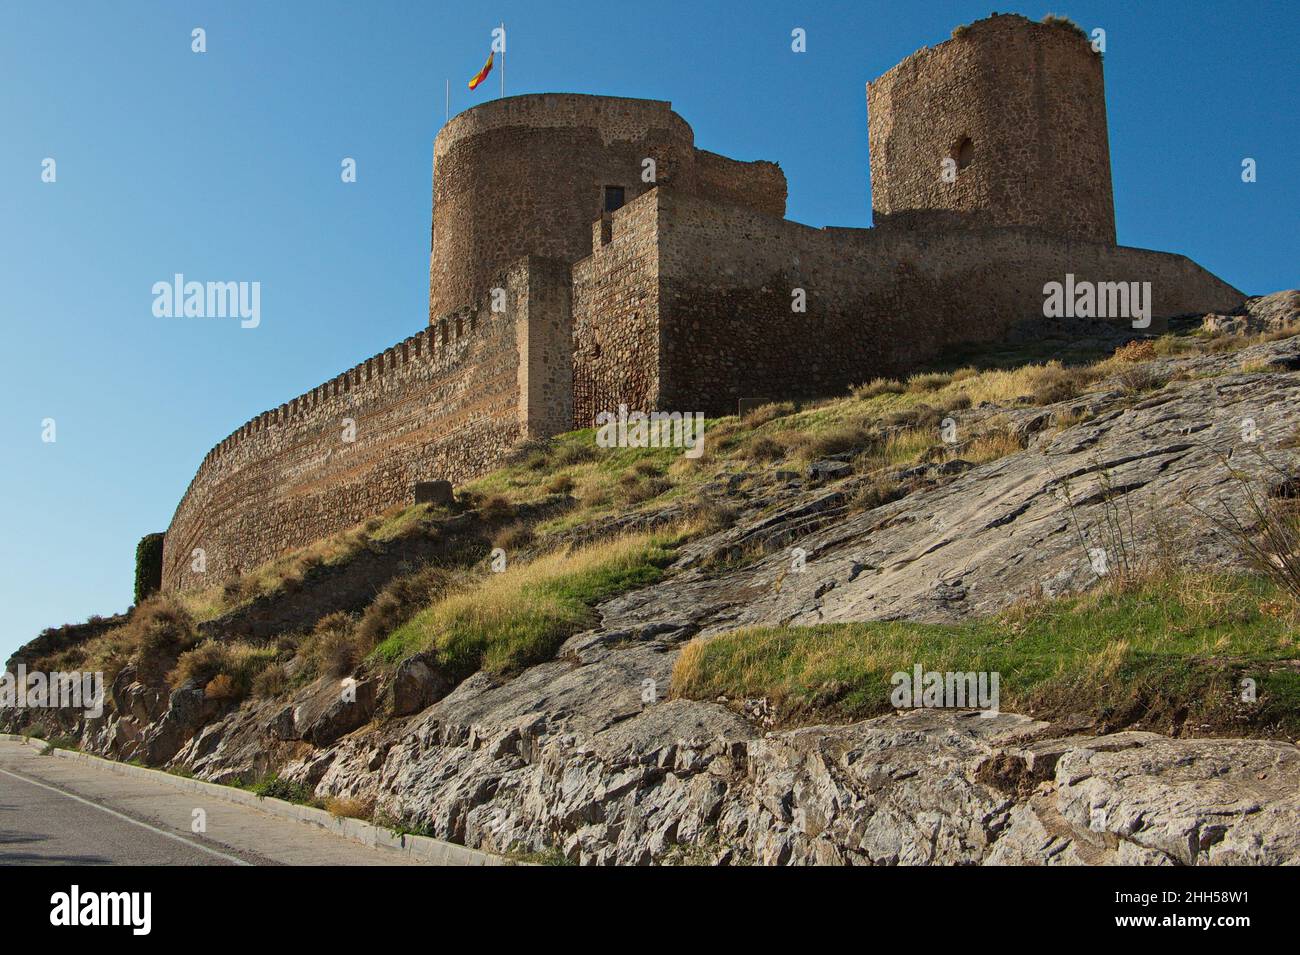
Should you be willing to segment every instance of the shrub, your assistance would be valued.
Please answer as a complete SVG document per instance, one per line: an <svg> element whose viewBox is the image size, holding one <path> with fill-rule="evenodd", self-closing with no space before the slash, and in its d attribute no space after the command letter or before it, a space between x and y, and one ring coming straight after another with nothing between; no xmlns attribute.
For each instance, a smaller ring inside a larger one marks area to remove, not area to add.
<svg viewBox="0 0 1300 955"><path fill-rule="evenodd" d="M505 497L501 495L494 495L483 502L479 507L480 516L485 521L493 523L507 520L513 517L515 512L514 505Z"/></svg>
<svg viewBox="0 0 1300 955"><path fill-rule="evenodd" d="M1156 342L1149 340L1133 340L1115 349L1111 360L1122 363L1136 363L1150 361L1157 357Z"/></svg>
<svg viewBox="0 0 1300 955"><path fill-rule="evenodd" d="M162 579L162 562L164 538L164 533L153 533L143 536L137 545L135 558L134 602L138 605L160 590Z"/></svg>
<svg viewBox="0 0 1300 955"><path fill-rule="evenodd" d="M264 798L274 798L300 804L313 804L315 800L312 789L304 783L294 782L273 775L265 778L251 787L254 794Z"/></svg>
<svg viewBox="0 0 1300 955"><path fill-rule="evenodd" d="M786 401L765 404L750 410L742 419L743 423L749 427L756 428L782 417L785 417L794 413L796 408L793 402Z"/></svg>
<svg viewBox="0 0 1300 955"><path fill-rule="evenodd" d="M898 481L886 478L880 478L862 485L854 492L850 500L850 507L854 510L869 510L891 502L905 496L906 490Z"/></svg>
<svg viewBox="0 0 1300 955"><path fill-rule="evenodd" d="M347 797L331 796L326 797L322 805L325 810L337 817L370 820L375 810L375 797Z"/></svg>
<svg viewBox="0 0 1300 955"><path fill-rule="evenodd" d="M259 672L274 663L276 652L273 647L244 643L224 643L214 640L207 640L181 655L167 679L172 688L188 683L197 683L205 688L205 696L210 699L242 699L248 695Z"/></svg>
<svg viewBox="0 0 1300 955"><path fill-rule="evenodd" d="M552 466L558 469L590 461L594 459L596 455L595 447L590 438L584 441L572 440L559 445L555 450L552 456Z"/></svg>
<svg viewBox="0 0 1300 955"><path fill-rule="evenodd" d="M1031 397L1036 404L1043 405L1056 403L1077 397L1093 380L1093 375L1084 369L1063 367L1057 363L1049 363L1034 371L1031 384Z"/></svg>
<svg viewBox="0 0 1300 955"><path fill-rule="evenodd" d="M952 377L950 373L924 373L911 376L907 381L907 391L915 393L920 393L937 390L951 383Z"/></svg>
<svg viewBox="0 0 1300 955"><path fill-rule="evenodd" d="M787 448L781 443L768 436L759 436L747 443L744 450L745 458L756 461L773 461L782 460L787 452Z"/></svg>
<svg viewBox="0 0 1300 955"><path fill-rule="evenodd" d="M206 699L222 701L232 699L238 694L233 678L228 673L220 673L209 681L205 688L204 694Z"/></svg>
<svg viewBox="0 0 1300 955"><path fill-rule="evenodd" d="M833 430L795 435L792 440L791 450L806 460L814 460L836 454L858 451L876 444L876 437L870 432L859 426L846 425Z"/></svg>
<svg viewBox="0 0 1300 955"><path fill-rule="evenodd" d="M572 477L567 474L562 473L554 476L547 482L544 488L548 493L552 494L569 495L575 489L575 483Z"/></svg>
<svg viewBox="0 0 1300 955"><path fill-rule="evenodd" d="M515 523L506 526L496 533L492 542L494 547L501 548L507 551L516 551L529 546L534 542L535 536L531 527L522 523Z"/></svg>
<svg viewBox="0 0 1300 955"><path fill-rule="evenodd" d="M972 403L970 396L964 392L959 392L939 401L939 410L943 412L949 412L957 410L963 410L969 408Z"/></svg>
<svg viewBox="0 0 1300 955"><path fill-rule="evenodd" d="M629 475L624 475L620 482L622 486L622 495L625 502L629 504L639 504L659 496L672 488L672 482L663 477L651 477L640 479L625 480Z"/></svg>
<svg viewBox="0 0 1300 955"><path fill-rule="evenodd" d="M905 390L903 384L896 379L889 379L881 377L877 377L868 382L851 387L850 392L853 397L865 400L885 394L902 394Z"/></svg>
<svg viewBox="0 0 1300 955"><path fill-rule="evenodd" d="M137 609L127 625L134 637L134 641L140 654L145 657L161 656L192 644L196 637L193 620L183 606L171 596L157 596L148 600Z"/></svg>
<svg viewBox="0 0 1300 955"><path fill-rule="evenodd" d="M444 567L429 565L413 573L397 578L386 585L366 609L354 630L361 649L367 652L430 603L451 590L454 585L454 575ZM350 628L350 618L339 619L327 617L322 620L326 630L347 632Z"/></svg>
<svg viewBox="0 0 1300 955"><path fill-rule="evenodd" d="M1149 363L1128 365L1116 374L1116 378L1121 388L1126 394L1135 395L1162 387L1168 382L1167 377L1160 373Z"/></svg>
<svg viewBox="0 0 1300 955"><path fill-rule="evenodd" d="M252 682L251 690L254 696L264 699L274 698L284 692L288 684L287 674L283 665L277 663L268 666L256 674Z"/></svg>
<svg viewBox="0 0 1300 955"><path fill-rule="evenodd" d="M703 494L688 508L688 518L700 533L709 534L729 528L735 524L737 517L736 509L708 495Z"/></svg>
<svg viewBox="0 0 1300 955"><path fill-rule="evenodd" d="M1050 13L1043 17L1042 22L1047 25L1064 29L1075 34L1081 38L1088 39L1087 33L1075 22L1071 18Z"/></svg>

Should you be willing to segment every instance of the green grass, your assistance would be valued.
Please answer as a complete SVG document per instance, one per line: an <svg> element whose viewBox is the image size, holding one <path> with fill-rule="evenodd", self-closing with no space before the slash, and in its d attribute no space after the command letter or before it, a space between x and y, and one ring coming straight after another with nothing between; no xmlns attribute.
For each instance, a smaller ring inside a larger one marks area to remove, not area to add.
<svg viewBox="0 0 1300 955"><path fill-rule="evenodd" d="M694 641L682 651L674 671L673 694L696 699L768 697L787 722L858 719L890 712L891 674L922 664L925 670L999 672L1002 709L1048 717L1082 714L1099 726L1184 724L1191 730L1297 734L1300 730L1300 671L1285 664L1300 657L1295 638L1294 606L1269 583L1254 577L1179 576L1152 580L1128 590L1023 605L990 618L953 625L932 625L893 621L797 627L750 628ZM1239 681L1245 676L1257 680L1257 703L1237 705Z"/></svg>
<svg viewBox="0 0 1300 955"><path fill-rule="evenodd" d="M373 651L376 659L391 664L421 652L432 651L437 663L458 679L481 668L493 673L509 672L550 659L566 638L597 622L592 608L599 600L659 581L679 539L671 534L635 534L604 541L582 548L551 553L525 564L510 566L502 573L488 573L477 585L442 597L396 630Z"/></svg>

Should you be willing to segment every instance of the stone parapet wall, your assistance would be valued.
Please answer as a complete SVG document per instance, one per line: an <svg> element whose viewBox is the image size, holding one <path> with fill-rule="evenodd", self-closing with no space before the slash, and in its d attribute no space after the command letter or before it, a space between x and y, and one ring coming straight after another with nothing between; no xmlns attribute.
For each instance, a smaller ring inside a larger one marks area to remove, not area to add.
<svg viewBox="0 0 1300 955"><path fill-rule="evenodd" d="M493 313L490 301L444 316L434 325L241 427L207 454L177 509L165 538L163 584L169 590L208 586L256 566L284 552L343 529L398 504L412 503L414 483L438 478L461 482L490 470L526 434L554 433L560 421L549 409L565 407L568 369L559 374L557 352L569 342L567 294L559 294L554 265L528 258L496 279L507 292L505 312ZM194 549L202 549L206 567L201 574L193 570ZM344 440L349 418L355 424L355 441Z"/></svg>

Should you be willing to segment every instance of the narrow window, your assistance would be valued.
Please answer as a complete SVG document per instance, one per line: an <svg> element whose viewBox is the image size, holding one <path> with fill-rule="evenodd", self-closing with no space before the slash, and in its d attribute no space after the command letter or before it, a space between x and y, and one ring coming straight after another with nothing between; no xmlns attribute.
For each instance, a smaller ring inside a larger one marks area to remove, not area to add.
<svg viewBox="0 0 1300 955"><path fill-rule="evenodd" d="M625 202L625 191L623 186L606 185L604 188L604 211L611 213L622 207Z"/></svg>
<svg viewBox="0 0 1300 955"><path fill-rule="evenodd" d="M958 171L966 168L973 160L974 149L972 139L968 136L961 136L953 145L950 152L950 157L956 161Z"/></svg>

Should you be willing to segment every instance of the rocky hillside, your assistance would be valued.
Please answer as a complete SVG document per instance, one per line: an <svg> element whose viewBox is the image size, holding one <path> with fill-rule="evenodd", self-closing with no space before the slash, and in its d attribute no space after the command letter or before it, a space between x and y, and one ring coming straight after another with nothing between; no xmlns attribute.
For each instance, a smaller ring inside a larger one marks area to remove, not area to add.
<svg viewBox="0 0 1300 955"><path fill-rule="evenodd" d="M1300 295L1289 291L1137 341L1116 328L1033 324L1001 352L962 357L903 382L876 381L815 407L775 406L710 424L700 460L662 449L596 449L589 431L523 449L511 466L462 490L455 509L407 508L212 590L144 604L118 629L46 641L22 657L47 669L103 669L111 679L111 705L93 721L72 712L2 711L0 723L100 753L282 793L472 846L578 863L1273 864L1300 860L1300 663L1294 537L1300 461ZM924 670L999 673L1002 711L892 708L890 674Z"/></svg>

